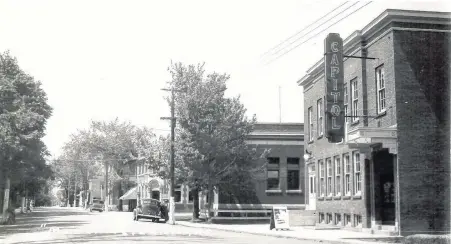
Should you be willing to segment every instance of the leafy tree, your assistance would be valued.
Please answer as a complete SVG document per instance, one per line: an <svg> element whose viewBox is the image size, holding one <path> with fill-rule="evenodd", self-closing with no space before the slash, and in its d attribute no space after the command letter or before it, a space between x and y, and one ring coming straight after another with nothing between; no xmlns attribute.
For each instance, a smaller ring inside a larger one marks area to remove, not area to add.
<svg viewBox="0 0 451 244"><path fill-rule="evenodd" d="M177 116L177 158L182 165L177 166L179 173L183 173L185 180L193 187L194 191L207 188L209 196L213 196L213 189L230 176L239 172L246 172L251 176L258 167L258 159L264 157L267 151L259 155L256 149L249 147L246 143L246 138L252 131L257 118L246 118L246 110L240 101L239 97L225 98L225 92L227 88L226 83L231 76L224 74L220 74L215 72L205 75L204 64L186 66L180 63L174 63L169 68L172 79L168 86L178 91L175 97L175 108ZM193 218L197 217L198 209L194 208ZM209 210L212 204L208 204ZM195 197L195 201L199 200Z"/></svg>
<svg viewBox="0 0 451 244"><path fill-rule="evenodd" d="M42 90L40 82L35 81L33 77L25 73L19 66L16 58L12 57L8 52L4 52L0 57L0 161L0 170L2 170L5 180L5 189L3 203L3 214L5 216L9 203L9 194L11 183L11 179L20 179L26 175L12 174L19 172L23 173L28 171L23 169L34 165L38 168L45 164L44 158L49 154L41 139L44 135L45 127L47 119L51 116L52 109L47 103L47 98L46 93Z"/></svg>
<svg viewBox="0 0 451 244"><path fill-rule="evenodd" d="M114 184L118 182L122 184L121 178L136 161L145 162L150 162L155 150L155 134L149 129L145 127L140 128L131 124L130 122L122 122L117 118L114 120L109 122L97 121L92 121L91 128L90 146L97 154L104 164L104 172L108 172L105 176L108 188L105 192L108 192L108 197ZM107 197L105 202L107 210L108 200ZM122 188L121 186L119 194L123 194ZM108 170L110 167L112 170ZM115 180L110 180L112 178Z"/></svg>

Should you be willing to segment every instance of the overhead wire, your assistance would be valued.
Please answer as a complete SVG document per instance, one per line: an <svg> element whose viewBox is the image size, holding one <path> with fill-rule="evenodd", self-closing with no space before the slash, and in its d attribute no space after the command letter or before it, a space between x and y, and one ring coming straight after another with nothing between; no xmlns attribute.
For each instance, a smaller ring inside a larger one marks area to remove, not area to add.
<svg viewBox="0 0 451 244"><path fill-rule="evenodd" d="M305 27L304 28L293 35L282 41L277 45L270 49L260 56L261 57L265 56L267 54L281 45L285 42L289 40L297 35L301 33L305 30L312 26L319 21L335 11L350 1L347 1L343 3L318 19L314 21L314 22L309 25Z"/></svg>
<svg viewBox="0 0 451 244"><path fill-rule="evenodd" d="M354 6L359 3L358 1L356 2L350 6L349 6L337 14L336 14L318 26L301 36L296 39L292 42L288 44L288 48L290 46L304 37L316 30L320 27L327 23L331 20L335 18L336 17ZM275 54L276 54L283 50L283 49L280 50L274 53Z"/></svg>
<svg viewBox="0 0 451 244"><path fill-rule="evenodd" d="M301 43L290 49L282 54L278 56L274 59L264 64L267 65L275 61L281 57L295 49L313 38L317 36L326 30L335 25L343 20L347 18L351 15L355 13L371 3L373 2L371 1L369 2L355 10L349 14L335 22L322 30L313 36L309 38Z"/></svg>

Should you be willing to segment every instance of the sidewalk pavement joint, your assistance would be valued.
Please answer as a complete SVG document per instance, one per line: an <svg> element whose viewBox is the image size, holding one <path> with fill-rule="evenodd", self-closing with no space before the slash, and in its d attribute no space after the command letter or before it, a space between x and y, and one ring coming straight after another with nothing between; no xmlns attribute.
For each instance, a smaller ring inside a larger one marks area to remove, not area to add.
<svg viewBox="0 0 451 244"><path fill-rule="evenodd" d="M303 241L308 241L323 242L333 244L352 244L350 243L360 244L391 243L391 242L370 241L354 240L349 239L341 240L320 239L314 238L303 237L295 236L289 236L285 235L275 232L277 230L269 230L269 224L268 227L268 231L271 231L271 233L257 233L252 231L242 230L237 230L225 228L221 228L212 224L208 224L209 226L204 226L207 224L203 224L202 226L195 224L197 223L192 223L184 221L177 221L176 224L187 227L196 228L202 228L214 230L218 230L237 233L242 233L249 234L272 237L295 239ZM377 237L372 239L378 239ZM291 232L292 230L288 230Z"/></svg>

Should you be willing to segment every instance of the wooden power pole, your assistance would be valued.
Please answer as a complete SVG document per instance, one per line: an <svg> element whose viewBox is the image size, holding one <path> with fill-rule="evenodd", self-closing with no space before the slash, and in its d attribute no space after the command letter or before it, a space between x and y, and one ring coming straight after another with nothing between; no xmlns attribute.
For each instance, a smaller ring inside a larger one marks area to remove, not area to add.
<svg viewBox="0 0 451 244"><path fill-rule="evenodd" d="M176 90L174 89L163 89L161 90L170 91L171 93L171 117L161 117L162 120L170 120L171 122L171 146L170 169L170 191L169 195L170 199L169 210L170 208L169 215L169 224L175 225L175 205L174 198L175 180L175 176L174 172L175 168L175 150L174 146L175 142L175 128L176 124L175 109L175 94Z"/></svg>

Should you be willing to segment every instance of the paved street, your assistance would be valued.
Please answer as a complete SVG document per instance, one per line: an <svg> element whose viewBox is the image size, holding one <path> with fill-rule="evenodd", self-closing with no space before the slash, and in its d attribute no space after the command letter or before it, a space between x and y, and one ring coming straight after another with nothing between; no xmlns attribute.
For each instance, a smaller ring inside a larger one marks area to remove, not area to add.
<svg viewBox="0 0 451 244"><path fill-rule="evenodd" d="M225 243L229 244L248 243L275 243L281 241L285 243L314 243L316 242L302 241L298 240L236 233L198 228L187 227L178 225L174 226L161 223L154 223L144 220L137 222L133 221L131 213L118 212L100 213L91 213L78 209L56 208L37 208L32 214L23 214L18 216L16 225L10 226L0 226L0 243L17 244L23 244L27 243L34 244L79 243L183 243Z"/></svg>

